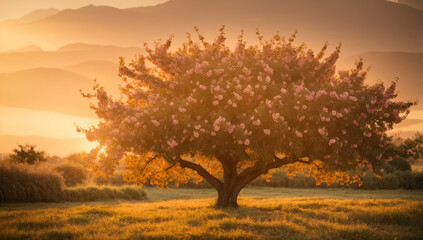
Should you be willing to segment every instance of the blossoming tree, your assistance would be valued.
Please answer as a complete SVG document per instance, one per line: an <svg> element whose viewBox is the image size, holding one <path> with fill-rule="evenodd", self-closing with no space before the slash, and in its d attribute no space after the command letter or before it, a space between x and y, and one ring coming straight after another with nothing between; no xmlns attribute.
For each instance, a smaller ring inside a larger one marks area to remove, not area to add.
<svg viewBox="0 0 423 240"><path fill-rule="evenodd" d="M383 172L382 165L391 159L384 153L391 140L385 132L404 119L413 103L393 101L396 96L394 83L386 89L383 84L367 85L364 81L366 73L360 60L354 70L335 72L335 63L339 54L339 47L331 54L325 57L326 44L317 54L303 46L293 46L294 36L286 40L278 35L266 41L258 34L259 46L247 46L241 35L235 48L231 49L225 43L225 35L223 29L214 41L208 43L198 31L199 41L193 41L188 33L188 40L176 51L170 50L171 38L163 44L157 42L154 48L146 47L146 56L140 55L127 65L122 58L119 72L124 81L121 99L115 99L109 96L102 87L96 85L94 93L84 95L98 99L98 104L93 108L101 120L99 124L88 129L82 129L89 141L99 141L97 167L99 171L111 174L122 158L126 161L127 179L141 184L147 181L165 188L171 181L176 185L193 177L205 180L218 191L217 207L237 206L237 197L242 188L261 175L268 174L270 170L298 163L310 166L310 172L317 178L357 168L369 168L378 173Z"/></svg>

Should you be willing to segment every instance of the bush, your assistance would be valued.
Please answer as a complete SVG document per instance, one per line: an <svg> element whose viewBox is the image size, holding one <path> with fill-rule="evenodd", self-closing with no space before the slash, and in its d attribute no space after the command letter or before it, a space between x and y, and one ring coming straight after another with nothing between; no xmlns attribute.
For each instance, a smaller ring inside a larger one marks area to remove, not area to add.
<svg viewBox="0 0 423 240"><path fill-rule="evenodd" d="M81 166L79 166L71 164L64 164L58 166L54 168L64 179L65 185L70 187L75 186L79 184L83 184L87 179L88 171Z"/></svg>
<svg viewBox="0 0 423 240"><path fill-rule="evenodd" d="M366 189L377 189L378 187L379 178L372 173L371 172L367 172L361 179L362 183L361 188Z"/></svg>
<svg viewBox="0 0 423 240"><path fill-rule="evenodd" d="M399 186L399 182L397 176L393 174L389 174L384 176L379 180L378 185L378 187L381 189L397 189Z"/></svg>
<svg viewBox="0 0 423 240"><path fill-rule="evenodd" d="M73 202L78 201L104 201L116 199L135 200L141 200L146 199L146 193L139 187L134 186L120 187L97 187L93 186L87 187L63 188L63 178L56 172L48 168L30 166L24 164L6 163L4 162L0 164L0 202L50 202L69 201Z"/></svg>
<svg viewBox="0 0 423 240"><path fill-rule="evenodd" d="M128 184L128 182L124 181L123 178L122 173L116 173L116 174L110 177L106 177L102 175L96 176L94 177L93 181L96 185L100 185L117 186L122 186Z"/></svg>
<svg viewBox="0 0 423 240"><path fill-rule="evenodd" d="M141 200L146 199L146 192L139 187L135 186L127 186L125 187L86 187L68 188L63 190L62 197L64 201L76 202L81 201L104 201L116 199L135 200Z"/></svg>
<svg viewBox="0 0 423 240"><path fill-rule="evenodd" d="M35 167L22 164L2 163L0 166L0 202L45 202L60 201L62 182L63 181L60 175L48 169L44 169L41 171Z"/></svg>
<svg viewBox="0 0 423 240"><path fill-rule="evenodd" d="M387 173L392 173L396 171L411 171L411 166L408 160L403 158L394 158L392 161L387 164L385 164L385 169Z"/></svg>

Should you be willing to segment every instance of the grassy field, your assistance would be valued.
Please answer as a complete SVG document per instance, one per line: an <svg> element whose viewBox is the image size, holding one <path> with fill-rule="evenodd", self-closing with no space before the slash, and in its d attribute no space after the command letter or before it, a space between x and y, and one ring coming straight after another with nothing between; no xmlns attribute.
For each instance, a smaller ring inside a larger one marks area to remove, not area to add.
<svg viewBox="0 0 423 240"><path fill-rule="evenodd" d="M247 188L241 194L239 202L241 206L239 209L228 209L222 210L212 208L216 194L212 189L172 189L167 191L146 188L148 200L140 201L123 201L68 203L0 204L0 239L423 239L423 191L391 190L381 190L375 191L340 189L295 189L273 188Z"/></svg>

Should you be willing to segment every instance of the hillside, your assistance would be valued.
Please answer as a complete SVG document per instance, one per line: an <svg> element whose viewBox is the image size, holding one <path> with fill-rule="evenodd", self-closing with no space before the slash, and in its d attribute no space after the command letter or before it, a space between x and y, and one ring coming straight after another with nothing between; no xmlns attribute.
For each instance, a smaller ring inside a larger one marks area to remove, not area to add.
<svg viewBox="0 0 423 240"><path fill-rule="evenodd" d="M82 75L87 77L91 79L96 79L101 85L105 86L106 90L114 96L118 96L119 94L118 85L122 83L121 77L118 77L118 64L113 62L105 61L87 61L81 63L67 66L62 68L62 69Z"/></svg>
<svg viewBox="0 0 423 240"><path fill-rule="evenodd" d="M0 72L11 72L31 68L37 68L41 67L50 68L58 68L66 66L94 60L107 61L115 63L119 63L119 57L122 56L128 59L132 59L134 55L142 52L142 48L93 45L78 43L80 44L70 44L62 47L55 51L46 51L28 52L16 51L0 52Z"/></svg>
<svg viewBox="0 0 423 240"><path fill-rule="evenodd" d="M231 1L219 0L214 1L198 0L171 0L167 2L151 7L145 7L125 9L91 5L78 9L68 9L43 19L25 24L15 24L3 29L18 36L28 36L32 44L56 46L71 42L94 42L102 44L115 44L125 46L132 45L138 46L144 42L152 42L160 38L168 38L172 32L176 35L175 41L179 42L185 38L185 32L191 31L194 25L198 26L206 36L213 36L223 24L227 25L228 36L232 37L238 35L240 29L245 29L247 38L252 38L258 26L265 35L272 34L279 30L283 35L291 35L295 30L299 30L299 38L313 48L317 48L327 41L333 46L342 41L344 53L351 54L370 50L379 51L423 51L423 36L422 32L423 16L422 11L400 4L379 0L295 0L235 0ZM6 45L22 43L22 39L7 39L3 40Z"/></svg>
<svg viewBox="0 0 423 240"><path fill-rule="evenodd" d="M95 118L95 115L89 107L89 100L82 97L79 91L81 89L87 91L91 90L94 83L92 79L68 71L57 69L39 68L24 70L16 72L6 73L0 73L0 106L7 106L49 111L87 117Z"/></svg>

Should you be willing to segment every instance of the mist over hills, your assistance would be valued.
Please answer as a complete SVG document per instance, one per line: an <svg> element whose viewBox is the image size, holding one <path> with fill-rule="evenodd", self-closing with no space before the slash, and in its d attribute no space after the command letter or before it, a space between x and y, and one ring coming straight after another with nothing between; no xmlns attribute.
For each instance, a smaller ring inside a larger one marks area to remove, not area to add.
<svg viewBox="0 0 423 240"><path fill-rule="evenodd" d="M91 79L85 77L71 72L59 69L39 68L25 70L9 73L0 73L0 106L5 106L50 111L85 117L95 118L95 115L89 107L89 100L81 96L79 90L82 89L86 91L91 90L94 83Z"/></svg>
<svg viewBox="0 0 423 240"><path fill-rule="evenodd" d="M1 22L0 63L0 106L9 106L44 111L50 111L78 116L96 118L89 106L89 100L81 97L79 89L88 90L92 89L94 77L114 96L118 96L117 85L122 82L117 75L119 57L123 56L129 62L136 54L143 53L142 44L146 41L150 46L158 39L167 39L171 34L175 34L173 47L179 47L181 42L186 40L186 32L193 32L193 27L197 25L209 41L215 37L220 27L225 24L229 45L233 46L241 29L245 30L245 38L250 45L257 42L255 34L257 26L266 39L278 31L284 36L289 36L296 31L298 37L294 44L299 45L304 41L308 46L318 51L327 40L329 44L328 52L333 51L338 43L342 42L341 57L337 65L338 70L352 68L356 60L362 57L366 66L372 66L365 80L371 83L382 81L388 84L398 76L399 100L420 100L420 104L412 109L412 117L395 127L401 132L401 136L411 136L416 131L423 130L423 78L423 11L418 10L413 0L400 0L400 4L379 0L219 0L212 1L200 0L171 0L155 6L120 9L111 7L90 5L82 8L61 10L53 9L38 10L30 13L19 19ZM0 152L9 152L18 143L32 143L52 154L65 154L78 151L88 150L85 139L61 139L30 137L20 137L0 135ZM3 51L11 48L16 49L11 51Z"/></svg>
<svg viewBox="0 0 423 240"><path fill-rule="evenodd" d="M120 55L128 59L132 59L134 55L142 52L142 49L133 47L128 47L106 46L79 43L77 44L72 44L64 46L55 51L42 51L30 52L14 51L0 52L0 72L11 72L31 68L45 67L52 68L58 68L74 64L77 64L91 60L100 60L118 63Z"/></svg>
<svg viewBox="0 0 423 240"><path fill-rule="evenodd" d="M17 34L31 36L33 43L42 46L46 42L57 45L72 42L90 42L128 46L139 46L144 42L152 42L160 38L168 38L172 32L176 35L175 42L185 41L185 33L192 30L194 24L207 36L214 37L220 27L226 23L228 36L235 38L241 29L245 30L247 39L253 37L257 27L266 35L274 34L278 30L283 35L291 35L294 31L299 30L299 39L314 48L320 48L324 42L329 41L333 46L342 40L344 53L349 55L371 50L376 51L423 51L423 36L422 32L423 18L423 12L405 5L379 0L295 0L236 0L230 1L218 0L214 1L198 0L171 0L158 6L123 9L101 6L90 5L79 9L67 9L43 19L29 23L8 25L7 29Z"/></svg>

